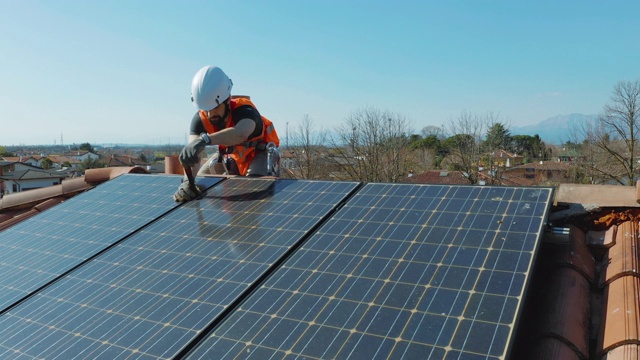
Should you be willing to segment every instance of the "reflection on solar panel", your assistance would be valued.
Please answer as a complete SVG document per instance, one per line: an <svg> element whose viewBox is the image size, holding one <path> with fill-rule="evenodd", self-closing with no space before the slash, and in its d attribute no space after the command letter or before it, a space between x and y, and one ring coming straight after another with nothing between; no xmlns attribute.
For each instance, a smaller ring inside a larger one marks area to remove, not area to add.
<svg viewBox="0 0 640 360"><path fill-rule="evenodd" d="M10 305L123 238L176 206L171 196L175 191L180 180L175 176L155 176L126 174L100 185L34 217L0 233L0 305L0 311L5 310Z"/></svg>
<svg viewBox="0 0 640 360"><path fill-rule="evenodd" d="M396 358L437 359L502 359L507 356L515 324L553 190L545 188L528 188L368 184L359 191L264 283L203 341L188 357L205 359L244 358L369 359Z"/></svg>
<svg viewBox="0 0 640 360"><path fill-rule="evenodd" d="M178 208L0 316L0 357L27 357L69 359L74 357L115 359L124 358L167 358L173 356L197 336L232 304L329 213L359 184L348 182L312 182L237 178L223 181L209 190L204 199L190 202Z"/></svg>

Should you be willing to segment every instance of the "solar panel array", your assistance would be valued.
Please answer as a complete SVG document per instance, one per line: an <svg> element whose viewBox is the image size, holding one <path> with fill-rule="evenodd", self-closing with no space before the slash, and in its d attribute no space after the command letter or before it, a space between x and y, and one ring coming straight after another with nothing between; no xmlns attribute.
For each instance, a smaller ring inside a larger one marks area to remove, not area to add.
<svg viewBox="0 0 640 360"><path fill-rule="evenodd" d="M176 190L176 182L179 178L175 176L151 176L128 174L102 184L30 219L0 232L0 304L0 313L12 304L66 272L177 206L171 196ZM212 178L204 180L203 187L212 185L221 179Z"/></svg>
<svg viewBox="0 0 640 360"><path fill-rule="evenodd" d="M37 358L169 358L175 355L220 315L326 215L356 187L357 183L278 181L240 178L227 180L215 187L201 200L181 206L20 304L0 317L0 359L16 355Z"/></svg>
<svg viewBox="0 0 640 360"><path fill-rule="evenodd" d="M504 359L525 287L550 199L551 190L493 187L368 184L320 229L191 354L190 358L256 358L357 359L409 358L432 359Z"/></svg>
<svg viewBox="0 0 640 360"><path fill-rule="evenodd" d="M130 175L100 186L11 229L11 240L19 243L33 234L44 233L44 223L93 225L91 215L98 211L112 217L95 230L82 232L69 244L84 244L88 249L63 244L55 250L61 255L50 262L61 267L41 280L38 272L16 268L14 275L38 284L22 290L0 316L0 358L204 358L372 358L501 359L507 355L552 194L552 188L529 188L414 185L234 178L229 179L205 178L210 187L203 198L178 206L170 198L180 180L175 177ZM15 252L26 258L38 242L16 247ZM135 190L141 194L120 202L114 194ZM144 214L137 225L119 226L134 214ZM117 236L98 241L103 235L109 225ZM0 247L10 244L0 232ZM73 261L64 260L67 249Z"/></svg>

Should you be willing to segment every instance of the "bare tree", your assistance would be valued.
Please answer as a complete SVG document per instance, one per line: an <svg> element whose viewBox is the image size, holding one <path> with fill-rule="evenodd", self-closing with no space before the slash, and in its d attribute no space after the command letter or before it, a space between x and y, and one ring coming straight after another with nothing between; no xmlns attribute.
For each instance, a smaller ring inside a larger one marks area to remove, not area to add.
<svg viewBox="0 0 640 360"><path fill-rule="evenodd" d="M292 131L291 138L291 145L286 149L290 152L292 159L292 163L290 167L291 173L294 177L305 179L319 179L327 177L327 158L326 160L327 151L326 147L327 141L327 132L322 130L316 130L312 118L306 113L296 129Z"/></svg>
<svg viewBox="0 0 640 360"><path fill-rule="evenodd" d="M346 173L348 179L371 182L397 182L401 176L406 176L410 165L408 158L409 151L408 147L410 130L408 122L403 116L371 107L367 107L353 112L340 127L336 128L337 138L333 142L334 159L339 167Z"/></svg>
<svg viewBox="0 0 640 360"><path fill-rule="evenodd" d="M581 130L584 137L588 156L583 165L588 168L584 171L592 175L593 182L614 181L623 185L634 185L637 177L635 164L638 158L637 149L637 144L640 134L638 121L640 117L640 80L633 81L620 81L615 85L609 102L604 107L603 112L597 119L595 123L588 123L583 125Z"/></svg>
<svg viewBox="0 0 640 360"><path fill-rule="evenodd" d="M421 129L421 135L424 139L430 136L434 136L439 139L443 139L445 136L444 131L441 127L431 125L427 126L426 126Z"/></svg>
<svg viewBox="0 0 640 360"><path fill-rule="evenodd" d="M481 115L464 110L455 118L453 118L447 123L443 127L448 137L444 142L449 152L449 157L448 157L450 168L464 172L470 184L477 184L479 180L479 165L483 151L483 138L488 130L495 124L499 123L499 116L491 111Z"/></svg>
<svg viewBox="0 0 640 360"><path fill-rule="evenodd" d="M412 160L410 160L410 151L408 147L409 143L410 127L408 122L405 117L397 114L386 113L387 119L387 126L382 133L383 137L381 160L382 160L382 181L393 182L398 182L401 177L406 175L412 165Z"/></svg>

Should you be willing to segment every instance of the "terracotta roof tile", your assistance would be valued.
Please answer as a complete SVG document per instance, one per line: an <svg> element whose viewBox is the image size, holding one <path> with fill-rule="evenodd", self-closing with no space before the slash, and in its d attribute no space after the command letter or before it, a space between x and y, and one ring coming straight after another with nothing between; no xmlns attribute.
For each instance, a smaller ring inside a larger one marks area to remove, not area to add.
<svg viewBox="0 0 640 360"><path fill-rule="evenodd" d="M508 186L532 186L536 185L536 180L534 179L529 179L519 176L515 176L508 174L504 174L504 172L500 180L503 185Z"/></svg>
<svg viewBox="0 0 640 360"><path fill-rule="evenodd" d="M0 231L1 231L14 225L29 218L38 214L43 211L48 209L64 201L66 197L61 196L59 197L54 197L37 204L31 208L20 211L14 211L11 216L4 217L0 217Z"/></svg>
<svg viewBox="0 0 640 360"><path fill-rule="evenodd" d="M590 290L591 286L588 280L578 272L568 267L559 267L550 273L547 284L541 295L536 318L537 322L532 331L540 336L552 336L566 343L582 358L589 358L589 348Z"/></svg>
<svg viewBox="0 0 640 360"><path fill-rule="evenodd" d="M617 225L612 225L609 229L605 230L595 231L589 231L587 234L587 238L586 240L590 247L603 248L607 249L615 244L615 238L617 230Z"/></svg>
<svg viewBox="0 0 640 360"><path fill-rule="evenodd" d="M624 276L613 281L606 287L605 292L601 331L598 344L598 352L602 357L608 352L624 344L640 344L640 305L639 301L640 291L640 279L634 276Z"/></svg>
<svg viewBox="0 0 640 360"><path fill-rule="evenodd" d="M77 159L68 157L63 155L50 155L46 157L49 158L53 163L62 164L66 162L68 162L71 164L79 164L82 162L78 160Z"/></svg>
<svg viewBox="0 0 640 360"><path fill-rule="evenodd" d="M133 156L129 155L112 155L108 161L108 167L127 166L133 166L148 165L148 163L144 162Z"/></svg>
<svg viewBox="0 0 640 360"><path fill-rule="evenodd" d="M71 179L62 182L62 184L21 192L6 195L0 199L0 230L7 228L39 212L47 209L67 198L86 190L100 183L125 173L148 173L145 169L138 167L121 167L117 168L111 168L91 169L86 171L84 177Z"/></svg>
<svg viewBox="0 0 640 360"><path fill-rule="evenodd" d="M595 277L595 262L584 242L585 233L577 227L570 227L569 234L563 242L543 241L538 256L540 260L533 277L519 328L513 359L570 359L574 358L585 359L590 355L589 342L591 311L590 292L592 288L590 279ZM546 338L554 338L563 344L550 340Z"/></svg>
<svg viewBox="0 0 640 360"><path fill-rule="evenodd" d="M601 360L640 360L640 346L636 344L626 344L613 349L601 356Z"/></svg>
<svg viewBox="0 0 640 360"><path fill-rule="evenodd" d="M596 264L594 257L586 243L585 234L577 226L569 225L569 240L568 244L564 244L561 249L550 254L547 261L549 266L559 267L562 266L571 267L577 271L591 283L595 282Z"/></svg>
<svg viewBox="0 0 640 360"><path fill-rule="evenodd" d="M638 261L638 251L640 244L637 234L636 226L635 222L628 221L616 227L618 229L609 229L608 233L615 232L614 244L609 250L603 261L603 268L599 284L600 287L604 287L612 281L626 275L632 275L639 276Z"/></svg>

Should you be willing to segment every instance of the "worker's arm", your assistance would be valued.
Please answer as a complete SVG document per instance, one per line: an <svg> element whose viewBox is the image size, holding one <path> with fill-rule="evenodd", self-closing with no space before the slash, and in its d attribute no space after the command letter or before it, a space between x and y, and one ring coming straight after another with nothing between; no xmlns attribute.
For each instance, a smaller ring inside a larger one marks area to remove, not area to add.
<svg viewBox="0 0 640 360"><path fill-rule="evenodd" d="M254 120L250 119L241 119L234 127L223 129L211 134L203 134L199 135L191 134L189 138L189 144L184 147L179 157L180 162L186 166L192 167L194 173L198 173L200 166L200 162L202 153L207 145L216 145L231 146L238 145L247 140L255 129L256 125Z"/></svg>
<svg viewBox="0 0 640 360"><path fill-rule="evenodd" d="M201 152L200 150L197 154L197 159L195 162L195 164L191 165L192 170L193 174L197 174L198 173L201 166L200 164L202 156L202 153L204 149L203 145ZM200 136L198 135L191 134L190 136L189 134L188 144L180 155L180 160L184 165L183 153L184 155L185 150L189 145L193 144L199 140L200 140ZM185 173L184 181L188 180L187 179L187 177Z"/></svg>
<svg viewBox="0 0 640 360"><path fill-rule="evenodd" d="M232 146L240 144L248 139L255 129L256 125L255 121L249 118L238 121L234 127L227 128L208 135L210 139L210 145L215 145Z"/></svg>

